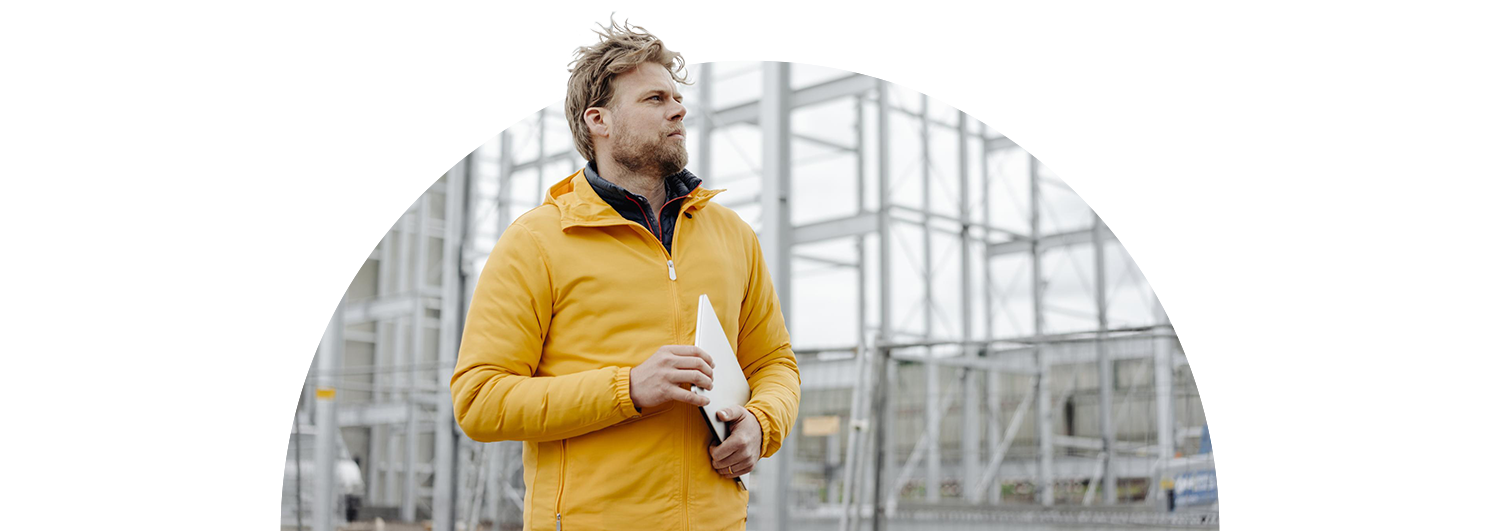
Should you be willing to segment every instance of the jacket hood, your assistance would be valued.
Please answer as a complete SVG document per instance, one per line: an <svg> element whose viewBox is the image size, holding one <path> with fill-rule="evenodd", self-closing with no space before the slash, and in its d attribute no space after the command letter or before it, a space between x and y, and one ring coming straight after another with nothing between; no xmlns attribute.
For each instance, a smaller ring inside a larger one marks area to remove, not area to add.
<svg viewBox="0 0 1500 531"><path fill-rule="evenodd" d="M559 209L563 230L576 226L599 226L630 223L596 193L588 182L583 169L579 170L549 187L543 203L555 205ZM690 192L682 207L682 212L688 212L702 208L711 198L726 190L722 189L707 189L700 185Z"/></svg>

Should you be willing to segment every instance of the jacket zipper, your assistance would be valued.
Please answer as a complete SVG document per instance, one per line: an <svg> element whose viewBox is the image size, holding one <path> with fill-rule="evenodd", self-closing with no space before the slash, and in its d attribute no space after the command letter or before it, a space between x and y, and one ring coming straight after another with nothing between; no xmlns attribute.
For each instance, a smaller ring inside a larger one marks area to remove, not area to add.
<svg viewBox="0 0 1500 531"><path fill-rule="evenodd" d="M673 310L673 338L680 337L679 327L681 318L679 309L676 303L678 296L676 285L676 279L675 264L670 251L655 233L650 234L667 257L668 274L669 280L668 286L671 296ZM688 492L686 462L684 457L681 475L683 496L686 497ZM559 491L559 511L557 515L557 531L561 531L561 516L560 512L561 486L560 482ZM687 504L683 504L683 522L684 528L688 527L688 516L686 512ZM643 229L640 224L626 221L632 226ZM683 212L679 212L678 216L679 226ZM682 445L686 445L685 439ZM678 240L675 236L674 242Z"/></svg>
<svg viewBox="0 0 1500 531"><path fill-rule="evenodd" d="M555 503L556 525L557 531L561 531L561 503L565 478L566 464L566 447L567 439L562 440L562 447L560 453L560 469L558 490L556 504Z"/></svg>
<svg viewBox="0 0 1500 531"><path fill-rule="evenodd" d="M687 444L686 435L690 430L685 428L682 433L684 438L681 450L683 457L681 461L682 465L680 473L683 502L682 521L684 529L691 529L687 508L689 504L686 499L689 495L689 484L686 458L687 452ZM674 282L671 282L670 290L672 295L673 305L673 327L674 337L679 337L679 327L681 319L679 305L675 303L678 299L678 293ZM672 260L670 249L668 252L668 267L670 280L676 281L675 266ZM679 209L676 221L677 231L682 228L682 219L685 209ZM681 240L681 234L679 231L674 237L674 243ZM688 422L693 420L690 414ZM663 203L664 208L667 203Z"/></svg>
<svg viewBox="0 0 1500 531"><path fill-rule="evenodd" d="M674 201L687 198L691 195L691 190L689 194L670 199L664 202L657 212L654 221L656 222L659 229L659 238L664 236L664 228L660 222L660 217L666 206ZM680 226L681 218L681 209L679 213L676 226ZM670 256L670 248L668 252Z"/></svg>
<svg viewBox="0 0 1500 531"><path fill-rule="evenodd" d="M677 301L675 264L670 250L666 248L659 235L647 227L641 227L646 229L649 235L658 243L658 248L666 253L669 279L669 288L672 294L672 300ZM561 505L566 467L566 442L564 438L560 455L560 469L558 490L555 508L555 530L561 531ZM680 311L674 302L673 307L673 329L674 337L678 335L680 316ZM685 497L687 490L687 479L686 462L684 459L682 475L683 491ZM677 226L681 227L681 222L684 212L680 210L677 217ZM675 198L663 204L663 209L668 202L690 197L691 193ZM688 519L685 503L683 517L685 526ZM626 223L640 228L639 224L627 221ZM645 208L641 210L646 214ZM652 222L648 219L648 225Z"/></svg>
<svg viewBox="0 0 1500 531"><path fill-rule="evenodd" d="M637 201L629 195L624 196L633 202L638 208L647 221L647 229L649 233L659 241L664 237L664 228L660 223L660 215L664 210L666 206L672 202L690 197L692 192L697 190L697 186L686 195L672 198L664 202L661 207L657 210L655 217L652 217L648 210ZM675 280L675 272L670 270L671 261L670 260L671 252L663 243L662 247L669 257L669 273L672 280ZM681 224L682 213L680 210L677 219L677 225Z"/></svg>
<svg viewBox="0 0 1500 531"><path fill-rule="evenodd" d="M635 203L638 208L646 219L647 223L647 229L653 236L659 240L661 237L655 229L653 225L654 220L652 220L647 209L627 194L625 197Z"/></svg>
<svg viewBox="0 0 1500 531"><path fill-rule="evenodd" d="M675 281L677 278L675 271L675 265L672 258L672 252L663 243L662 247L668 256L667 264L668 266L669 280ZM689 194L673 198L663 203L662 207L657 212L658 219L660 214L669 203L692 196L690 190ZM680 209L674 227L681 227L681 222L684 211ZM674 244L677 239L674 234ZM694 190L698 189L695 186Z"/></svg>

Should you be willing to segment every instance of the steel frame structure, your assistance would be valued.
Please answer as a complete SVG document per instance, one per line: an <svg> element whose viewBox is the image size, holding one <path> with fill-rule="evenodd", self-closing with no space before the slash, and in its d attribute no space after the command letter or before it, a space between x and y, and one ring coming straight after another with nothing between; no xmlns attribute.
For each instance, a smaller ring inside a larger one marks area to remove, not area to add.
<svg viewBox="0 0 1500 531"><path fill-rule="evenodd" d="M1004 227L992 220L991 158L1023 154L1015 143L958 111L953 121L936 120L925 95L915 111L895 103L888 83L852 73L794 88L792 64L764 63L731 74L712 64L696 65L696 105L688 119L697 139L693 167L713 169L715 136L737 125L760 129L759 193L730 207L758 206L761 244L796 344L794 261L854 271L858 287L852 313L858 331L847 346L797 349L805 382L850 394L845 428L824 442L832 466L796 462L801 422L777 456L764 460L755 473L751 521L764 529L787 529L789 506L834 515L841 529L883 528L903 504L995 507L1003 504L1002 479L1031 482L1037 507L1055 507L1059 478L1087 478L1083 505L1120 503L1117 478L1146 476L1174 455L1193 427L1176 420L1174 384L1186 361L1159 303L1146 326L1111 327L1108 246L1118 242L1096 215L1087 229L1045 231L1046 183L1039 162L1026 154L1027 227ZM521 521L520 443L475 443L454 427L448 388L473 279L494 241L520 210L538 204L546 185L584 164L569 142L547 142L562 117L548 108L531 118L523 153L511 129L452 168L407 211L371 256L331 322L308 382L319 390L311 418L318 435L316 476L332 482L332 437L362 439L350 449L365 458L366 506L392 508L401 521L430 516L436 530L477 529L481 522ZM854 160L854 214L799 225L792 222L796 145L814 145ZM1092 248L1092 328L1074 330L1049 329L1045 261L1050 253ZM1097 388L1097 438L1058 433L1056 366L1091 365ZM1156 428L1150 443L1119 441L1121 406L1114 395L1116 363L1133 360L1150 365L1153 410L1122 412ZM895 320L894 255L900 229L922 232L919 270L921 331L902 330ZM996 337L998 309L1021 297L1003 292L992 277L992 261L1021 258L1030 272L1030 333ZM920 178L920 208L893 201L892 116L917 120ZM956 238L960 260L958 338L934 332L943 318L935 301L933 239ZM958 212L933 207L934 128L957 135ZM792 119L800 109L842 102L854 108L852 143L797 132ZM898 386L920 381L924 399L917 441L898 445ZM714 107L714 84L758 70L760 97L733 105ZM800 473L828 475L824 499L810 510L793 491ZM802 249L836 241L848 242L854 259L831 259ZM958 459L944 459L944 425L959 422ZM313 530L333 530L334 517L327 508L315 513ZM346 346L369 350L365 363L351 363ZM912 484L921 484L921 499L900 495ZM319 504L332 502L324 483L319 485ZM534 195L517 196L535 174ZM957 483L956 495L943 495L943 482ZM706 186L724 179L702 170ZM944 389L944 374L961 384ZM1059 458L1057 449L1083 454ZM1005 407L1020 392L1020 404Z"/></svg>

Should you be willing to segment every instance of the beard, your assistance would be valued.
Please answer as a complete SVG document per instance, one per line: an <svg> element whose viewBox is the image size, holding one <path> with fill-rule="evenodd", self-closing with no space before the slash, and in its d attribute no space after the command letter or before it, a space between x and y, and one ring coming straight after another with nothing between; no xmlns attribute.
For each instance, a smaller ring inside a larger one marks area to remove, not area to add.
<svg viewBox="0 0 1500 531"><path fill-rule="evenodd" d="M615 162L632 173L651 175L658 175L664 177L678 173L686 166L688 155L684 144L658 136L654 139L642 138L644 136L626 133L612 152L611 157Z"/></svg>

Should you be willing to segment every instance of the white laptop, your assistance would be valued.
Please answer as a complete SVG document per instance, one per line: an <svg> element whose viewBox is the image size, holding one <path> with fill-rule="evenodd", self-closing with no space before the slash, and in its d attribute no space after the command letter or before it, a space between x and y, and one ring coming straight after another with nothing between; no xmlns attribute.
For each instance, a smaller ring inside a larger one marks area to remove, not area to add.
<svg viewBox="0 0 1500 531"><path fill-rule="evenodd" d="M713 389L706 390L693 386L692 391L710 398L710 404L701 407L701 411L714 430L717 443L722 444L728 434L727 425L716 416L719 411L731 406L743 406L749 401L750 393L748 383L731 344L719 321L707 295L702 294L698 303L697 330L694 344L705 351L714 361Z"/></svg>

